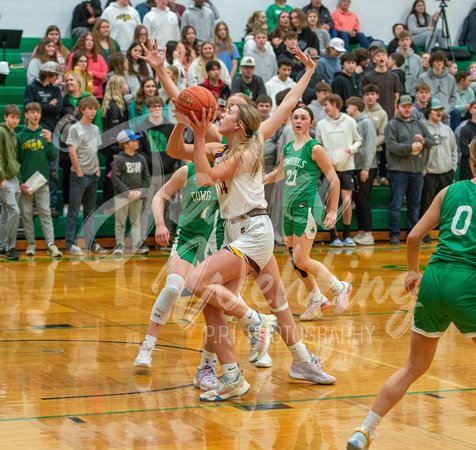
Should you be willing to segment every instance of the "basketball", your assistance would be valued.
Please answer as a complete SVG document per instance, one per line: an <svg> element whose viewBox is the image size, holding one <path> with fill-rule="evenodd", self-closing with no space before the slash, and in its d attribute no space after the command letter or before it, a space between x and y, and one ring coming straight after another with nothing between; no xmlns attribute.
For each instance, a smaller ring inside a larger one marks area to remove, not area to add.
<svg viewBox="0 0 476 450"><path fill-rule="evenodd" d="M199 86L191 86L180 92L175 105L176 109L190 118L190 113L192 110L199 121L202 117L202 108L205 108L208 113L208 108L212 108L212 116L216 111L216 100L210 91L203 87Z"/></svg>

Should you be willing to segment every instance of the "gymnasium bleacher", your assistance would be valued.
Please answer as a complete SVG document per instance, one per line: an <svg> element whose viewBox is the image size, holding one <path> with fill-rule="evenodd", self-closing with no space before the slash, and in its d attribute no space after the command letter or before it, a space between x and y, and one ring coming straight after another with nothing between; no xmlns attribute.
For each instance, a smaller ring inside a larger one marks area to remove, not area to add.
<svg viewBox="0 0 476 450"><path fill-rule="evenodd" d="M26 77L26 71L23 65L22 54L33 52L39 41L39 38L23 38L19 50L6 50L6 58L10 66L10 72L6 79L5 85L0 87L0 112L2 119L5 105L13 103L17 105L23 113L23 100L25 88L27 84ZM373 225L375 232L388 230L388 209L390 194L388 187L375 186L372 190L371 198ZM97 237L114 237L114 216L107 216L96 214ZM53 220L56 239L63 239L65 230L65 216L61 215ZM38 240L43 237L39 219L35 217L35 234ZM58 189L58 195L57 210L62 213L64 204L61 189ZM105 176L104 157L99 153L99 158L101 166L101 179L98 186L102 186L103 177ZM69 49L73 48L74 40L70 38L63 38L62 42ZM406 230L406 210L402 210L401 223L402 230ZM458 62L458 70L466 70L469 61ZM103 202L102 190L98 190L97 207L101 206ZM243 51L243 42L235 42L242 57ZM352 220L351 229L357 230L356 218L354 213ZM59 167L59 186L61 186L62 169ZM78 217L78 227L82 222L82 217ZM338 228L342 228L342 219L338 223ZM20 124L24 122L23 114ZM473 55L473 60L476 61L476 55ZM148 217L150 223L153 217Z"/></svg>

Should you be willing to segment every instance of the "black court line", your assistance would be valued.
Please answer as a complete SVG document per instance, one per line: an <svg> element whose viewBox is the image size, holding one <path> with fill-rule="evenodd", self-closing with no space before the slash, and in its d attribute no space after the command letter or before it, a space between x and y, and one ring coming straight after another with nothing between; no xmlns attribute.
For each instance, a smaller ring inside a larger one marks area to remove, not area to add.
<svg viewBox="0 0 476 450"><path fill-rule="evenodd" d="M81 418L75 417L70 417L68 418L74 422L79 423L86 423L85 421L80 419Z"/></svg>
<svg viewBox="0 0 476 450"><path fill-rule="evenodd" d="M0 340L0 343L17 342L75 342L98 343L121 344L141 345L143 343L141 342L114 341L83 340L61 339L37 339L39 340L31 339L27 340L23 339L17 339L15 340ZM193 349L189 348L176 346L160 344L157 344L154 346L159 347L170 348L195 352L202 354L202 350Z"/></svg>
<svg viewBox="0 0 476 450"><path fill-rule="evenodd" d="M168 391L185 388L191 387L195 386L192 384L187 384L189 385L178 386L167 388L152 390L121 393L107 394L96 394L77 396L51 397L53 398L41 398L41 400L56 400L71 399L88 398L111 397L115 396L132 395L150 393Z"/></svg>

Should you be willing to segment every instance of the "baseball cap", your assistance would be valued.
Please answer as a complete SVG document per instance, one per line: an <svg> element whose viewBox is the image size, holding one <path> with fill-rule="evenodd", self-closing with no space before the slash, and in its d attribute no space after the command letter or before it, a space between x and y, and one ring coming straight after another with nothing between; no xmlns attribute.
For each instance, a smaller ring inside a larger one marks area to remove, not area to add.
<svg viewBox="0 0 476 450"><path fill-rule="evenodd" d="M331 47L340 52L346 52L345 45L344 47L344 42L342 39L335 37L337 38L332 38L329 43L329 47Z"/></svg>
<svg viewBox="0 0 476 450"><path fill-rule="evenodd" d="M142 135L135 135L133 131L129 129L127 129L122 131L117 135L117 139L118 143L125 143L130 141L131 140L136 140L142 137Z"/></svg>
<svg viewBox="0 0 476 450"><path fill-rule="evenodd" d="M247 57L242 58L240 66L245 66L254 67L255 65L255 60L254 58L250 56L245 56Z"/></svg>
<svg viewBox="0 0 476 450"><path fill-rule="evenodd" d="M315 59L319 58L318 50L312 47L309 47L305 49L304 54L308 54L312 57L311 58Z"/></svg>
<svg viewBox="0 0 476 450"><path fill-rule="evenodd" d="M52 73L60 74L61 72L59 64L53 61L49 61L41 65L40 70L45 72Z"/></svg>
<svg viewBox="0 0 476 450"><path fill-rule="evenodd" d="M369 49L374 48L386 49L384 42L380 40L373 40L370 45Z"/></svg>
<svg viewBox="0 0 476 450"><path fill-rule="evenodd" d="M430 109L435 110L440 109L444 109L444 108L441 103L439 99L433 98L432 97L430 104Z"/></svg>
<svg viewBox="0 0 476 450"><path fill-rule="evenodd" d="M408 95L401 95L398 101L398 105L412 105L413 103L411 97Z"/></svg>

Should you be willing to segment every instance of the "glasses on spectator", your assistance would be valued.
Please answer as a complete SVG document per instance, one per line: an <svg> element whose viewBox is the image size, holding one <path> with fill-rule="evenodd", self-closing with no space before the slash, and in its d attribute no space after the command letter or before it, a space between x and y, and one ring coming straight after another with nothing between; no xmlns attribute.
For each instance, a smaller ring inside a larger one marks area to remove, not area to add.
<svg viewBox="0 0 476 450"><path fill-rule="evenodd" d="M162 109L163 107L163 106L159 104L154 104L156 105L150 105L146 108L148 108L148 110L153 110Z"/></svg>
<svg viewBox="0 0 476 450"><path fill-rule="evenodd" d="M148 36L148 33L146 32L141 32L140 31L139 36Z"/></svg>

